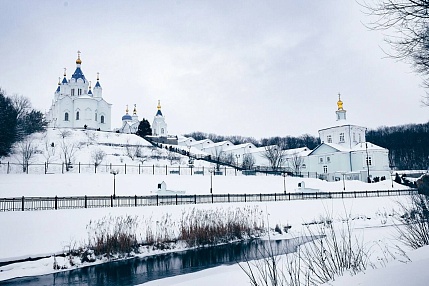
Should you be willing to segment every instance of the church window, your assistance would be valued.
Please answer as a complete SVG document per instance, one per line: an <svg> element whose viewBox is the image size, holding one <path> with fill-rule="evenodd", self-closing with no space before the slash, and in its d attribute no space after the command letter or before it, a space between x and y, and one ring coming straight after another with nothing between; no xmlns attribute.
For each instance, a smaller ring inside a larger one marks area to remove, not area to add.
<svg viewBox="0 0 429 286"><path fill-rule="evenodd" d="M370 157L366 157L366 160L367 166L371 166L372 164L372 158Z"/></svg>
<svg viewBox="0 0 429 286"><path fill-rule="evenodd" d="M331 162L330 157L327 157L327 161L326 159L327 163L330 163Z"/></svg>
<svg viewBox="0 0 429 286"><path fill-rule="evenodd" d="M302 169L305 169L306 168L306 164L303 164L302 167Z"/></svg>
<svg viewBox="0 0 429 286"><path fill-rule="evenodd" d="M161 128L161 134L164 134L164 128Z"/></svg>
<svg viewBox="0 0 429 286"><path fill-rule="evenodd" d="M332 136L330 135L327 136L327 141L328 143L332 143Z"/></svg>
<svg viewBox="0 0 429 286"><path fill-rule="evenodd" d="M80 114L78 110L76 113L76 120L79 120Z"/></svg>
<svg viewBox="0 0 429 286"><path fill-rule="evenodd" d="M103 125L105 122L104 123L105 119L104 115L101 115L101 116L100 120Z"/></svg>
<svg viewBox="0 0 429 286"><path fill-rule="evenodd" d="M319 163L323 163L324 162L323 157L320 157L319 159Z"/></svg>
<svg viewBox="0 0 429 286"><path fill-rule="evenodd" d="M325 166L323 166L323 171L325 174L328 173L328 168L325 164Z"/></svg>
<svg viewBox="0 0 429 286"><path fill-rule="evenodd" d="M97 113L95 113L95 121L97 121Z"/></svg>
<svg viewBox="0 0 429 286"><path fill-rule="evenodd" d="M73 89L71 89L71 96L74 96L75 94L75 90Z"/></svg>
<svg viewBox="0 0 429 286"><path fill-rule="evenodd" d="M340 133L339 137L339 141L342 142L344 142L344 133Z"/></svg>
<svg viewBox="0 0 429 286"><path fill-rule="evenodd" d="M78 89L78 95L82 95L82 89Z"/></svg>
<svg viewBox="0 0 429 286"><path fill-rule="evenodd" d="M69 121L69 115L67 111L64 116L64 121Z"/></svg>

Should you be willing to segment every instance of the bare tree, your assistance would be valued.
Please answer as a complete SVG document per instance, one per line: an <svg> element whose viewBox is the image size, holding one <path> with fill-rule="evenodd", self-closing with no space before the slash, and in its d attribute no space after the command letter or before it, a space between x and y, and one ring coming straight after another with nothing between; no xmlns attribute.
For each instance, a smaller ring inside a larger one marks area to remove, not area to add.
<svg viewBox="0 0 429 286"><path fill-rule="evenodd" d="M106 155L106 154L103 150L99 149L96 149L91 152L91 158L93 163L94 163L96 169L100 164L101 164Z"/></svg>
<svg viewBox="0 0 429 286"><path fill-rule="evenodd" d="M131 145L129 139L127 139L125 147L125 155L132 159L134 161L135 158L137 157L141 157L142 155L141 145Z"/></svg>
<svg viewBox="0 0 429 286"><path fill-rule="evenodd" d="M66 129L60 129L59 132L59 134L63 140L66 138L70 137L72 133L71 132L70 130Z"/></svg>
<svg viewBox="0 0 429 286"><path fill-rule="evenodd" d="M18 120L23 118L25 114L27 114L31 109L31 104L30 100L22 95L15 94L11 96L11 98L13 106L17 113L17 118Z"/></svg>
<svg viewBox="0 0 429 286"><path fill-rule="evenodd" d="M265 147L265 151L261 154L263 158L267 159L272 170L275 171L279 170L284 160L285 156L285 152L280 145L271 145Z"/></svg>
<svg viewBox="0 0 429 286"><path fill-rule="evenodd" d="M33 139L27 138L26 139L21 141L16 144L16 153L18 156L18 160L22 167L22 171L25 172L27 171L28 165L33 157L36 153L37 150L35 145L32 140Z"/></svg>
<svg viewBox="0 0 429 286"><path fill-rule="evenodd" d="M181 157L181 156L175 152L171 151L169 151L167 157L167 158L170 162L171 165L179 163L180 165Z"/></svg>
<svg viewBox="0 0 429 286"><path fill-rule="evenodd" d="M248 153L243 155L242 164L242 168L246 170L251 169L252 169L255 163L255 159L253 155Z"/></svg>
<svg viewBox="0 0 429 286"><path fill-rule="evenodd" d="M51 142L47 140L49 139L45 137L44 144L45 149L44 156L47 164L47 168L49 168L49 164L54 157L56 152L56 147L54 142Z"/></svg>
<svg viewBox="0 0 429 286"><path fill-rule="evenodd" d="M429 27L428 23L429 19L429 1L425 0L379 0L369 4L365 1L361 4L365 9L365 13L374 19L367 26L373 30L391 31L391 34L386 36L385 41L391 46L394 51L393 53L386 53L391 57L398 60L403 60L411 64L416 72L423 75L426 79L424 81L425 87L429 89ZM427 93L423 100L424 104L429 106L429 94Z"/></svg>
<svg viewBox="0 0 429 286"><path fill-rule="evenodd" d="M303 157L301 156L300 156L299 152L294 152L292 155L292 157L290 159L292 167L292 169L295 174L296 175L300 175L302 166L304 161Z"/></svg>
<svg viewBox="0 0 429 286"><path fill-rule="evenodd" d="M69 171L72 166L72 161L74 161L74 156L77 150L77 144L74 142L67 140L64 137L60 144L61 154L62 160L66 167L66 171Z"/></svg>
<svg viewBox="0 0 429 286"><path fill-rule="evenodd" d="M224 162L226 155L226 154L221 146L218 146L214 148L214 149L211 153L211 157L215 162L216 166L216 170L218 171L220 170L220 166L222 162Z"/></svg>

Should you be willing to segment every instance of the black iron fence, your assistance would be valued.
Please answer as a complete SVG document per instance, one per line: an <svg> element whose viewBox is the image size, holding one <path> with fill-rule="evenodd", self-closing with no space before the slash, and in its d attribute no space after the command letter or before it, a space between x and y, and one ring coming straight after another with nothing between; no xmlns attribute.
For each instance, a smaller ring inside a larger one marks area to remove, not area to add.
<svg viewBox="0 0 429 286"><path fill-rule="evenodd" d="M222 166L215 170L211 167L203 167L178 165L176 166L169 165L117 164L104 164L100 165L79 163L43 163L25 164L6 162L0 162L0 174L53 174L76 173L109 173L113 170L121 174L137 174L160 175L210 175L210 171L215 175L230 176L245 175L283 175L296 176L308 178L318 178L322 175L328 174L319 174L315 172L302 172L298 175L292 173L285 170L280 170L274 171L267 167L259 167L249 170L244 170L232 167Z"/></svg>
<svg viewBox="0 0 429 286"><path fill-rule="evenodd" d="M330 199L359 198L411 195L417 193L417 189L408 189L404 190L388 190L366 191L340 192L289 193L255 194L218 194L196 195L169 195L133 196L87 196L65 197L30 197L0 198L0 212L11 211L59 210L64 209L96 208L119 207L161 206L166 205L203 204L219 203L250 202L284 201L297 200Z"/></svg>

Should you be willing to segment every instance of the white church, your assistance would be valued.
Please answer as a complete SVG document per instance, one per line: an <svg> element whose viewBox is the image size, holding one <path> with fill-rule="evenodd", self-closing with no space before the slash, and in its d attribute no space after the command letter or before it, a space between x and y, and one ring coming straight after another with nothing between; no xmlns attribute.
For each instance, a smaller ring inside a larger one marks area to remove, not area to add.
<svg viewBox="0 0 429 286"><path fill-rule="evenodd" d="M65 68L63 81L59 78L58 86L54 94L54 98L51 106L46 115L48 123L48 127L57 128L82 128L97 129L107 131L111 131L111 104L105 101L102 96L102 88L99 79L99 75L97 72L97 81L92 91L91 82L87 80L82 71L81 66L82 62L80 58L80 52L78 52L78 57L76 61L76 68L70 79L67 79Z"/></svg>

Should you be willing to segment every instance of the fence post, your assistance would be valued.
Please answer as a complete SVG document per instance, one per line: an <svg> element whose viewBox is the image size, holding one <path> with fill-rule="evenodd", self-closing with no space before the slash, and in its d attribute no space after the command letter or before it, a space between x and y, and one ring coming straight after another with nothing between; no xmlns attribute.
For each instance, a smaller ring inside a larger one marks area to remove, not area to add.
<svg viewBox="0 0 429 286"><path fill-rule="evenodd" d="M140 163L139 165L139 175L140 173Z"/></svg>
<svg viewBox="0 0 429 286"><path fill-rule="evenodd" d="M354 191L354 198L356 198L356 191Z"/></svg>
<svg viewBox="0 0 429 286"><path fill-rule="evenodd" d="M111 207L113 207L113 196L111 194L110 198L111 202Z"/></svg>
<svg viewBox="0 0 429 286"><path fill-rule="evenodd" d="M84 201L84 207L86 210L87 206L87 197L85 194Z"/></svg>
<svg viewBox="0 0 429 286"><path fill-rule="evenodd" d="M230 201L230 194L228 192L228 204Z"/></svg>
<svg viewBox="0 0 429 286"><path fill-rule="evenodd" d="M377 189L377 197L379 197L379 191Z"/></svg>
<svg viewBox="0 0 429 286"><path fill-rule="evenodd" d="M110 171L112 168L112 163L110 163Z"/></svg>
<svg viewBox="0 0 429 286"><path fill-rule="evenodd" d="M178 196L176 193L175 198L176 205L178 205Z"/></svg>
<svg viewBox="0 0 429 286"><path fill-rule="evenodd" d="M225 166L225 177L227 175L226 172L227 170Z"/></svg>
<svg viewBox="0 0 429 286"><path fill-rule="evenodd" d="M135 195L135 207L137 207L137 195Z"/></svg>
<svg viewBox="0 0 429 286"><path fill-rule="evenodd" d="M10 170L10 165L8 161L7 166L7 174L9 174Z"/></svg>
<svg viewBox="0 0 429 286"><path fill-rule="evenodd" d="M214 202L213 193L212 192L211 197L212 205Z"/></svg>
<svg viewBox="0 0 429 286"><path fill-rule="evenodd" d="M344 192L341 192L341 197L344 198Z"/></svg>
<svg viewBox="0 0 429 286"><path fill-rule="evenodd" d="M288 198L290 202L291 198L291 193L289 192L288 196L290 197Z"/></svg>
<svg viewBox="0 0 429 286"><path fill-rule="evenodd" d="M260 202L262 202L262 193L260 193Z"/></svg>
<svg viewBox="0 0 429 286"><path fill-rule="evenodd" d="M57 210L57 206L58 198L59 197L55 196L55 210Z"/></svg>
<svg viewBox="0 0 429 286"><path fill-rule="evenodd" d="M81 169L81 163L79 161L78 167L78 171L80 175Z"/></svg>
<svg viewBox="0 0 429 286"><path fill-rule="evenodd" d="M26 174L30 173L29 172L29 170L27 169L29 169L28 166L29 168L29 163L27 160L26 165Z"/></svg>
<svg viewBox="0 0 429 286"><path fill-rule="evenodd" d="M62 163L62 174L64 174L64 163Z"/></svg>
<svg viewBox="0 0 429 286"><path fill-rule="evenodd" d="M24 210L24 196L22 196L21 200L22 206L21 208L23 212Z"/></svg>
<svg viewBox="0 0 429 286"><path fill-rule="evenodd" d="M203 169L203 177L204 175L204 166L202 167Z"/></svg>
<svg viewBox="0 0 429 286"><path fill-rule="evenodd" d="M165 173L167 176L168 172L168 168L166 164L165 166Z"/></svg>
<svg viewBox="0 0 429 286"><path fill-rule="evenodd" d="M180 176L180 164L178 167L179 174Z"/></svg>
<svg viewBox="0 0 429 286"><path fill-rule="evenodd" d="M153 175L155 175L155 169L153 164Z"/></svg>
<svg viewBox="0 0 429 286"><path fill-rule="evenodd" d="M246 193L244 194L244 198L245 200L243 201L247 202L247 200Z"/></svg>
<svg viewBox="0 0 429 286"><path fill-rule="evenodd" d="M198 203L197 202L197 196L198 195L194 194L194 204Z"/></svg>
<svg viewBox="0 0 429 286"><path fill-rule="evenodd" d="M47 163L46 162L44 163L45 175L47 172Z"/></svg>
<svg viewBox="0 0 429 286"><path fill-rule="evenodd" d="M157 194L156 196L156 204L158 207L159 203L159 198Z"/></svg>
<svg viewBox="0 0 429 286"><path fill-rule="evenodd" d="M124 164L125 170L125 174L127 174L127 167L126 163Z"/></svg>
<svg viewBox="0 0 429 286"><path fill-rule="evenodd" d="M94 170L95 168L95 175L97 172L97 166L94 162L94 168L95 166ZM80 166L80 161L79 164Z"/></svg>

